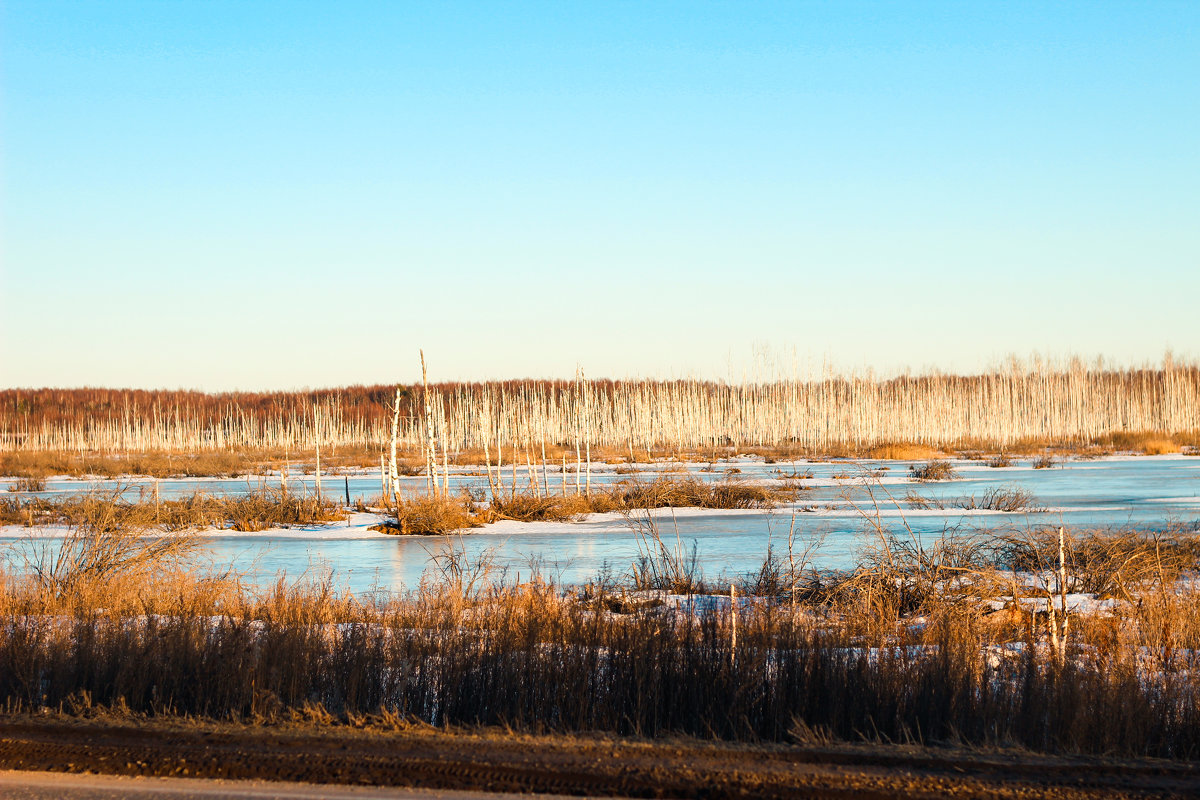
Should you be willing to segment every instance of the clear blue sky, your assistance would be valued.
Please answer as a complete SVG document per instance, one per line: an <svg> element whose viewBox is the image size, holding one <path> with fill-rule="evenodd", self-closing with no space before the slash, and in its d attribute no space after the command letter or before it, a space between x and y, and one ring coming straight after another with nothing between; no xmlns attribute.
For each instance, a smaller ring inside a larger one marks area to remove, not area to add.
<svg viewBox="0 0 1200 800"><path fill-rule="evenodd" d="M0 386L101 385L275 388L414 379L417 347L424 347L435 378L567 376L580 364L593 376L739 374L763 348L785 361L848 367L978 369L1009 354L1098 355L1127 362L1200 352L1200 3L470 3L62 2L5 0L0 15L2 230Z"/></svg>

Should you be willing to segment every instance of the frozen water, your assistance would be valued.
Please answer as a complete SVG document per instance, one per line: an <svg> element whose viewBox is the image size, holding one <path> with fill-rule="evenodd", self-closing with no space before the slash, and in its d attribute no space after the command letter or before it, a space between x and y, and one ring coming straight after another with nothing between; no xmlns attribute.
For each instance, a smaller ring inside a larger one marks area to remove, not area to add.
<svg viewBox="0 0 1200 800"><path fill-rule="evenodd" d="M709 481L723 478L725 470L736 469L741 480L778 482L783 476L812 474L796 482L809 487L794 505L767 511L660 510L654 514L666 543L695 550L706 577L742 574L760 565L769 543L779 552L785 548L794 510L797 550L820 541L812 557L817 567L850 566L871 536L867 517L876 515L884 526L933 537L947 528L978 530L1033 526L1161 528L1172 523L1195 529L1200 519L1200 458L1184 456L1156 457L1112 457L1090 461L1069 461L1049 469L1034 470L1028 461L1005 468L990 468L981 462L954 461L959 479L929 484L910 481L907 462L860 461L766 463L748 459L712 464L639 465L640 477L683 468ZM431 565L431 554L449 546L463 549L470 559L490 549L510 580L528 577L534 569L557 581L580 582L604 569L624 573L641 552L638 539L620 515L598 515L576 523L499 523L453 537L393 537L366 531L372 519L360 515L346 524L248 534L223 531L210 534L211 557L222 564L231 562L267 582L281 572L293 576L332 569L337 581L352 589L415 587ZM1027 489L1046 511L1035 513L968 512L954 506L955 500L999 487ZM237 493L279 483L278 476L229 480L187 479L159 481L161 497L183 496L194 492ZM351 499L379 495L379 474L348 475ZM487 479L477 470L452 470L452 489L466 486L485 493ZM113 482L49 481L45 495L79 492L91 486L112 487ZM633 478L611 465L593 465L593 485ZM909 491L943 502L945 509L914 510L903 500ZM322 484L327 495L341 496L345 485L343 476L326 476ZM23 538L28 532L12 527L0 530L0 545ZM424 492L425 477L402 478L406 492ZM289 479L292 491L312 490L312 475ZM126 481L133 496L152 491L147 480ZM562 487L558 468L552 466L547 479L552 492ZM518 487L528 487L528 472L522 467L517 472ZM574 489L574 475L568 474L568 487ZM513 480L506 467L505 482Z"/></svg>

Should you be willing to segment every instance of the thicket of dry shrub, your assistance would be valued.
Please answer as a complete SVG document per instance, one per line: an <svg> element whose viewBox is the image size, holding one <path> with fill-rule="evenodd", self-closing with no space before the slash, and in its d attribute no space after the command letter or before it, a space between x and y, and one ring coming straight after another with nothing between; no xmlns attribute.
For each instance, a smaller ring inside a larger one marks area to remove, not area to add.
<svg viewBox="0 0 1200 800"><path fill-rule="evenodd" d="M953 532L924 541L884 529L858 568L837 575L803 570L780 578L781 558L745 581L777 587L738 605L736 645L729 604L697 597L677 610L628 584L637 576L600 578L583 592L564 591L537 580L518 586L498 584L486 555L473 562L451 546L441 554L440 577L405 597L340 592L330 578L254 589L230 575L205 576L186 570L186 552L155 551L152 538L124 538L98 517L65 569L55 572L53 552L30 553L40 571L4 577L0 595L0 699L10 710L101 706L147 714L194 715L265 722L314 708L338 718L379 712L436 725L503 725L519 731L599 731L646 736L688 735L739 740L786 740L807 731L832 739L1019 745L1033 750L1194 758L1200 755L1200 685L1191 677L1200 651L1200 604L1195 593L1180 593L1174 579L1195 567L1195 549L1185 532L1174 532L1169 558L1166 537L1070 538L1070 572L1084 586L1092 572L1120 582L1131 598L1109 615L1076 615L1067 659L1054 659L1044 649L1044 622L1015 608L994 613L984 600L1002 590L1005 576L994 572L998 553L1040 571L1056 545L1041 533L1007 541Z"/></svg>
<svg viewBox="0 0 1200 800"><path fill-rule="evenodd" d="M497 517L529 522L538 521L573 521L587 514L610 510L606 508L604 502L610 495L598 492L591 500L584 495L536 495L526 492L506 495L501 492L492 501L490 507Z"/></svg>
<svg viewBox="0 0 1200 800"><path fill-rule="evenodd" d="M1115 597L1130 600L1148 585L1172 585L1185 575L1200 570L1200 540L1195 532L1177 526L1158 531L1144 531L1120 529L1095 529L1067 532L1065 539L1065 554L1068 567L1068 591L1094 594L1100 597ZM1004 569L1035 573L1050 570L1056 563L1058 548L1058 528L1046 525L1013 532L1002 532L996 536L996 564Z"/></svg>
<svg viewBox="0 0 1200 800"><path fill-rule="evenodd" d="M6 626L0 634L0 697L12 708L66 707L85 695L92 703L150 714L187 714L266 721L315 706L336 717L380 711L436 725L505 725L523 731L600 731L647 736L679 734L745 740L786 740L802 727L839 740L877 739L1019 745L1037 750L1191 758L1200 753L1200 701L1194 681L1144 671L1126 642L1056 664L1033 648L996 662L981 645L997 641L996 626L976 607L907 603L894 591L882 596L862 581L843 595L850 627L817 623L807 604L795 614L785 605L760 603L741 607L735 648L728 611L712 604L684 614L643 606L632 613L611 613L611 602L576 600L539 583L504 589L492 586L465 594L431 592L404 600L365 602L319 588L280 588L261 594L226 588L160 584L152 595L144 591L138 609L151 615L77 609L65 619L11 611L30 608L11 584L2 601ZM908 605L923 609L924 626L898 625L895 611ZM1027 641L1015 625L999 641ZM1173 613L1196 612L1195 603Z"/></svg>
<svg viewBox="0 0 1200 800"><path fill-rule="evenodd" d="M160 528L170 531L185 531L199 528L214 527L250 532L293 525L317 524L345 519L345 510L335 502L319 499L313 494L289 492L277 487L261 487L241 495L215 495L199 492L183 498L154 500L144 487L135 493L131 486L119 485L108 489L96 489L62 497L46 498L0 497L0 524L88 526L95 528L141 530Z"/></svg>
<svg viewBox="0 0 1200 800"><path fill-rule="evenodd" d="M593 488L591 493L547 494L498 490L487 506L469 492L449 496L425 497L401 501L387 508L393 519L381 524L380 531L405 535L429 535L476 527L501 518L526 522L545 521L571 521L592 513L626 512L639 509L679 508L694 507L720 509L764 509L795 498L804 489L793 484L761 485L728 477L713 481L664 474L650 481L628 480Z"/></svg>
<svg viewBox="0 0 1200 800"><path fill-rule="evenodd" d="M949 461L942 459L935 459L922 464L915 464L910 466L909 473L913 479L924 482L950 480L958 476L953 466Z"/></svg>
<svg viewBox="0 0 1200 800"><path fill-rule="evenodd" d="M492 515L478 509L469 494L444 497L425 496L399 500L388 507L390 518L372 529L396 535L442 535L470 528L478 527L492 520Z"/></svg>
<svg viewBox="0 0 1200 800"><path fill-rule="evenodd" d="M1002 486L989 489L979 496L973 494L959 498L954 502L958 507L967 510L989 510L1009 513L1024 512L1036 512L1044 510L1039 506L1032 492L1018 487L1009 487Z"/></svg>

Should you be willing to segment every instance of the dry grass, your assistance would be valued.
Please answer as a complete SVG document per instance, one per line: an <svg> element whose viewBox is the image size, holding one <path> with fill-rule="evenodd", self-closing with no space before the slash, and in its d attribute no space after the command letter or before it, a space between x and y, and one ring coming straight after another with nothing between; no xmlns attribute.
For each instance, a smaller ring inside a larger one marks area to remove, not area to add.
<svg viewBox="0 0 1200 800"><path fill-rule="evenodd" d="M458 496L444 497L420 497L400 500L389 508L391 518L372 529L394 535L442 535L480 526L494 520L494 515L486 511L480 511L468 492Z"/></svg>
<svg viewBox="0 0 1200 800"><path fill-rule="evenodd" d="M1035 438L1006 443L993 440L963 440L939 449L918 443L911 444L802 446L790 444L702 449L655 446L649 458L644 449L636 450L632 463L626 448L594 445L592 462L625 465L668 459L684 462L712 462L755 455L772 464L803 459L825 461L836 458L914 460L937 460L942 454L972 457L1003 445L1006 451L987 460L988 466L1009 466L1013 456L1035 457L1035 465L1047 466L1065 457L1091 458L1116 452L1137 452L1153 455L1179 452L1200 454L1200 436L1194 433L1110 434L1083 441ZM287 468L294 474L312 474L315 461L315 448L260 447L190 453L167 451L113 453L81 453L77 451L27 450L0 452L0 476L28 481L16 491L40 491L49 476L117 478L139 476L165 478L182 477L231 477L277 473ZM328 475L354 469L379 469L380 451L379 445L341 445L333 452L322 449L322 472ZM419 448L399 448L397 471L402 476L423 475L426 467ZM487 462L480 447L447 453L447 462L458 467L483 467ZM547 462L553 467L566 455L569 472L575 469L573 448L547 443ZM532 462L541 464L540 445Z"/></svg>
<svg viewBox="0 0 1200 800"><path fill-rule="evenodd" d="M958 476L952 465L946 460L939 459L927 462L923 464L910 466L909 473L912 478L918 481L925 482L952 480Z"/></svg>
<svg viewBox="0 0 1200 800"><path fill-rule="evenodd" d="M1180 451L1180 446L1176 444L1170 439L1149 439L1143 445L1143 452L1148 455L1159 455L1171 453L1176 453Z"/></svg>
<svg viewBox="0 0 1200 800"><path fill-rule="evenodd" d="M664 476L652 481L629 481L618 484L609 491L602 503L611 503L611 510L699 507L717 509L738 509L769 508L782 501L794 499L799 490L782 486L765 486L727 477L717 481L703 481L698 479Z"/></svg>
<svg viewBox="0 0 1200 800"><path fill-rule="evenodd" d="M591 495L573 494L554 496L535 495L527 492L506 495L501 491L492 502L492 509L499 517L524 521L569 521L591 513L625 512L633 510L669 508L758 509L771 508L782 502L792 501L805 489L792 483L764 485L738 479L734 474L727 474L719 480L705 481L692 477L673 475L661 475L649 481L632 479L593 489Z"/></svg>
<svg viewBox="0 0 1200 800"><path fill-rule="evenodd" d="M1200 568L1200 540L1195 533L1176 528L1163 531L1095 530L1069 531L1065 540L1067 561L1071 575L1068 590L1133 601L1136 595L1174 584L1183 576ZM1045 570L1056 561L1058 544L1057 529L1052 525L1001 535L997 540L996 563L1003 568L1033 573Z"/></svg>
<svg viewBox="0 0 1200 800"><path fill-rule="evenodd" d="M290 493L277 488L268 487L246 494L219 498L218 508L228 519L232 528L239 531L252 532L288 526L327 523L345 519L345 511L339 504L319 499L314 495Z"/></svg>
<svg viewBox="0 0 1200 800"><path fill-rule="evenodd" d="M0 700L11 710L120 708L126 713L201 716L264 723L302 716L349 720L373 713L433 725L502 725L513 731L606 732L652 737L679 735L754 741L788 741L798 730L817 731L828 741L955 741L978 746L1005 744L1041 751L1196 758L1200 753L1200 686L1186 677L1200 639L1200 605L1193 596L1170 595L1152 569L1136 587L1140 603L1126 603L1116 616L1076 617L1069 660L1059 663L1045 654L1037 618L990 612L978 595L1004 584L989 577L987 540L950 535L924 545L889 540L844 577L814 574L788 599L747 598L739 605L735 645L728 603L702 602L685 613L636 599L636 587L598 581L582 593L562 592L539 581L513 587L495 584L488 564L447 563L444 581L405 598L365 598L336 591L328 580L253 590L230 578L201 579L171 570L134 570L127 581L84 575L103 589L68 595L11 575L0 592Z"/></svg>
<svg viewBox="0 0 1200 800"><path fill-rule="evenodd" d="M875 459L906 461L927 460L937 458L940 454L938 450L927 445L908 443L888 443L871 447L857 456Z"/></svg>
<svg viewBox="0 0 1200 800"><path fill-rule="evenodd" d="M593 513L626 512L637 510L696 507L703 509L766 509L797 497L804 489L793 485L763 486L727 477L718 481L703 481L688 477L665 475L650 481L628 480L593 490L592 494L535 494L531 492L497 492L490 505L482 507L479 500L466 493L447 498L422 498L402 501L392 513L396 520L384 523L380 529L387 533L414 535L438 535L479 526L502 519L514 519L519 522L570 522Z"/></svg>
<svg viewBox="0 0 1200 800"><path fill-rule="evenodd" d="M200 454L158 453L119 455L83 454L75 452L42 451L36 452L20 451L0 454L0 474L43 479L54 474L78 477L93 476L108 478L137 475L156 477L232 477L262 468L265 461L246 453L206 453Z"/></svg>
<svg viewBox="0 0 1200 800"><path fill-rule="evenodd" d="M960 508L970 510L987 510L1012 513L1019 512L1036 512L1045 510L1037 502L1033 494L1026 490L1016 487L995 487L986 491L979 497L973 494L959 499L954 503Z"/></svg>
<svg viewBox="0 0 1200 800"><path fill-rule="evenodd" d="M314 449L239 448L235 450L194 452L161 451L120 453L89 453L54 451L30 451L0 452L0 475L43 479L55 475L78 477L120 478L138 476L163 478L184 477L234 477L278 472L288 467L292 473L312 474L316 454ZM379 447L344 446L331 453L327 448L322 451L322 472L333 475L345 469L379 468ZM424 468L416 452L406 455L399 466L402 474L421 474Z"/></svg>
<svg viewBox="0 0 1200 800"><path fill-rule="evenodd" d="M529 493L505 495L501 493L491 502L491 509L500 518L526 522L545 521L574 521L588 514L611 509L605 507L605 501L610 495L599 493L591 500L583 495L566 495L539 496Z"/></svg>
<svg viewBox="0 0 1200 800"><path fill-rule="evenodd" d="M1156 429L1149 429L1141 431L1123 431L1110 433L1097 438L1098 444L1112 451L1129 452L1140 452L1153 455L1177 452L1184 446L1199 444L1197 432L1174 432Z"/></svg>
<svg viewBox="0 0 1200 800"><path fill-rule="evenodd" d="M999 538L950 532L926 542L884 528L857 568L837 574L791 568L775 553L741 585L765 587L757 596L740 599L735 618L728 603L705 597L676 611L637 589L642 583L694 591L704 583L688 550L656 530L647 532L648 565L635 564L625 579L601 576L583 591L561 591L538 579L518 586L501 584L487 554L471 562L451 541L436 557L438 577L406 597L339 592L329 578L254 590L231 576L188 572L188 559L187 538L132 535L101 515L90 520L65 558L51 549L30 551L24 575L7 575L0 585L0 701L10 710L121 708L122 713L201 716L265 723L302 715L351 720L371 713L433 725L502 725L514 731L605 732L653 737L680 736L776 742L809 730L826 739L1014 745L1040 751L1195 758L1200 756L1200 686L1192 678L1200 645L1200 599L1174 582L1197 568L1196 536L1180 530L1153 536L1087 534L1069 537L1066 573L1072 590L1092 588L1124 599L1109 614L1074 614L1065 660L1047 654L1043 619L1016 609L993 611L983 598L1001 596L1012 579L996 569L1003 560L1042 575L1055 557L1056 540L1045 530Z"/></svg>
<svg viewBox="0 0 1200 800"><path fill-rule="evenodd" d="M665 474L651 481L630 480L596 489L590 494L547 495L500 490L488 506L467 491L457 495L404 498L381 506L390 518L377 528L384 533L406 535L438 535L480 526L503 518L521 521L571 521L588 514L666 507L695 507L719 509L763 509L794 499L805 489L791 482L766 486L727 477L713 482ZM183 531L213 527L252 532L291 526L329 523L346 519L346 509L334 501L319 499L311 493L289 492L279 487L263 486L244 494L215 496L200 492L184 498L156 501L146 487L117 486L56 498L0 497L0 525L85 525L101 519L116 529ZM362 512L371 508L361 501L356 508Z"/></svg>
<svg viewBox="0 0 1200 800"><path fill-rule="evenodd" d="M213 527L252 532L281 527L327 523L345 519L345 510L336 503L318 499L314 495L290 493L275 487L262 487L241 495L217 496L199 492L184 498L155 501L144 487L135 493L130 486L119 485L110 489L96 489L69 496L53 498L0 498L0 523L23 525L59 525L117 530L146 530L154 528L170 531L182 531Z"/></svg>

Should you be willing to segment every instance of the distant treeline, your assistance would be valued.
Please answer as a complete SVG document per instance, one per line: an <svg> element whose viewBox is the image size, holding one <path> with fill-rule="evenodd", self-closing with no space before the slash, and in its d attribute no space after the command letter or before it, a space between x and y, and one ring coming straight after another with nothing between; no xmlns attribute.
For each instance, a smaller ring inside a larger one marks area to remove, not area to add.
<svg viewBox="0 0 1200 800"><path fill-rule="evenodd" d="M381 447L392 439L393 403L398 396L397 440L402 447L423 447L426 437L425 402L429 402L429 431L438 445L453 452L489 446L532 447L541 443L570 446L580 444L634 450L717 447L861 448L884 443L918 443L940 446L973 441L999 446L1031 441L1084 443L1115 434L1141 432L1194 436L1200 429L1200 368L1193 364L1117 369L1082 365L1013 364L1002 370L966 376L933 374L882 379L856 374L738 384L696 380L530 380L478 383L451 383L394 386L381 385L305 391L208 393L193 391L110 389L11 389L0 391L0 450L193 451L235 448Z"/></svg>

